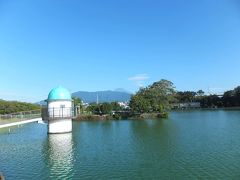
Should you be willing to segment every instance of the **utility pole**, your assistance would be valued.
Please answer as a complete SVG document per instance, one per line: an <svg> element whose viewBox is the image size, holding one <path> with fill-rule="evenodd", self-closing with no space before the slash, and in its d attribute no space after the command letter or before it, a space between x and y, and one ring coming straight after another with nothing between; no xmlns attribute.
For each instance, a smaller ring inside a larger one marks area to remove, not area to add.
<svg viewBox="0 0 240 180"><path fill-rule="evenodd" d="M99 104L98 93L97 95L97 106Z"/></svg>

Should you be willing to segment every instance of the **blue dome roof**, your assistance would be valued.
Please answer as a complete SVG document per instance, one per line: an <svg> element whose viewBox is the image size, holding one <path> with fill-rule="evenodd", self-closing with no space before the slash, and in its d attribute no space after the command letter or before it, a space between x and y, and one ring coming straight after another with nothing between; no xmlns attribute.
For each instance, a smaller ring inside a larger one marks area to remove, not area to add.
<svg viewBox="0 0 240 180"><path fill-rule="evenodd" d="M48 101L61 100L71 100L71 93L66 89L60 86L58 87L57 87L51 90L48 96Z"/></svg>

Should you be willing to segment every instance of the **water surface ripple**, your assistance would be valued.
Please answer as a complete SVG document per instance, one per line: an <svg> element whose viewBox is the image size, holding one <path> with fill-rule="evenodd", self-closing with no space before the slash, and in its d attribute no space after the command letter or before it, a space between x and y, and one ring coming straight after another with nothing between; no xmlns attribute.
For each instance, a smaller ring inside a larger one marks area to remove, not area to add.
<svg viewBox="0 0 240 180"><path fill-rule="evenodd" d="M11 129L11 133L8 133L8 129L0 129L0 169L6 177L6 179L94 179L240 179L240 111L228 111L220 110L218 111L198 111L172 112L168 120L129 120L96 122L74 122L73 133L64 134L48 135L46 126L42 124L33 123Z"/></svg>

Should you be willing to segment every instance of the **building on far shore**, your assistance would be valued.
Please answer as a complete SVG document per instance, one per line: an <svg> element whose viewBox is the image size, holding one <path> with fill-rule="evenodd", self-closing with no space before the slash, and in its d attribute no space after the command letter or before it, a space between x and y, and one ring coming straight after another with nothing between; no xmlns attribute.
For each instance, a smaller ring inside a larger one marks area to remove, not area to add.
<svg viewBox="0 0 240 180"><path fill-rule="evenodd" d="M185 103L176 103L172 104L172 108L175 109L190 109L201 108L201 106L200 102L187 102Z"/></svg>
<svg viewBox="0 0 240 180"><path fill-rule="evenodd" d="M129 103L127 102L118 102L118 103L121 107L125 109L129 109L130 107L129 108Z"/></svg>

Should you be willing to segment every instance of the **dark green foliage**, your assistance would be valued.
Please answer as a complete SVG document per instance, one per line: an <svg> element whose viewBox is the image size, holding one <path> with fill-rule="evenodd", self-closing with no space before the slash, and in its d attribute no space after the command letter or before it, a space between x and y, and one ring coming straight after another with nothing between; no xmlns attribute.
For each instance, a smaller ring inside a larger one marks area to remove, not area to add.
<svg viewBox="0 0 240 180"><path fill-rule="evenodd" d="M41 108L40 106L35 104L22 102L14 101L8 101L0 100L0 114L7 114L19 112L26 111L36 110Z"/></svg>
<svg viewBox="0 0 240 180"><path fill-rule="evenodd" d="M110 114L112 111L112 107L110 103L102 103L102 105L101 103L99 107L100 111L100 114Z"/></svg>
<svg viewBox="0 0 240 180"><path fill-rule="evenodd" d="M111 103L112 111L122 111L123 110L123 106L122 108L117 102L113 102Z"/></svg>
<svg viewBox="0 0 240 180"><path fill-rule="evenodd" d="M237 87L233 90L228 91L224 93L222 100L225 107L233 107L240 106L240 86Z"/></svg>
<svg viewBox="0 0 240 180"><path fill-rule="evenodd" d="M221 107L223 106L222 98L216 95L204 95L204 92L201 90L200 90L196 92L192 91L180 91L176 93L176 97L175 95L177 101L175 102L181 103L198 102L200 102L202 108L206 108Z"/></svg>
<svg viewBox="0 0 240 180"><path fill-rule="evenodd" d="M99 114L100 108L99 110L99 105L98 105L95 103L91 103L88 107L87 105L86 111L93 114Z"/></svg>
<svg viewBox="0 0 240 180"><path fill-rule="evenodd" d="M181 92L183 91L178 91L176 94L176 98L178 101L179 102L183 103L187 102L191 102L194 101L195 97L197 94L196 92L192 91L185 91Z"/></svg>
<svg viewBox="0 0 240 180"><path fill-rule="evenodd" d="M156 82L149 86L145 88L141 88L135 95L133 95L130 101L130 106L132 111L138 113L163 112L164 112L170 108L170 104L175 101L174 95L175 93L174 87L172 82L166 80L162 80L157 82Z"/></svg>
<svg viewBox="0 0 240 180"><path fill-rule="evenodd" d="M73 97L72 99L74 104L74 106L78 106L82 105L82 100L81 99L77 97Z"/></svg>
<svg viewBox="0 0 240 180"><path fill-rule="evenodd" d="M211 95L207 96L203 96L200 98L195 101L197 101L201 103L201 107L204 108L208 108L219 107L223 107L223 103L222 98L216 95Z"/></svg>
<svg viewBox="0 0 240 180"><path fill-rule="evenodd" d="M202 90L198 90L196 93L197 96L202 96L206 93Z"/></svg>
<svg viewBox="0 0 240 180"><path fill-rule="evenodd" d="M181 92L177 92L175 97L178 103L193 102L200 102L202 108L223 107L240 107L240 85L233 90L226 91L223 95L224 96L214 95L204 95L204 93L202 90L196 91L198 92L189 91Z"/></svg>
<svg viewBox="0 0 240 180"><path fill-rule="evenodd" d="M72 99L73 101L74 107L78 106L80 109L80 113L83 113L83 108L84 110L83 105L83 103L81 99L77 97L73 97ZM78 113L79 113L79 112L78 111Z"/></svg>
<svg viewBox="0 0 240 180"><path fill-rule="evenodd" d="M86 109L86 111L91 113L94 114L101 115L106 114L110 114L114 111L120 111L124 109L116 102L111 102L113 103L103 103L99 104L93 103L89 105Z"/></svg>
<svg viewBox="0 0 240 180"><path fill-rule="evenodd" d="M100 121L105 120L110 120L113 118L111 116L107 115L101 115L103 116L99 115L82 115L78 116L75 120L80 121L97 121L102 120Z"/></svg>

